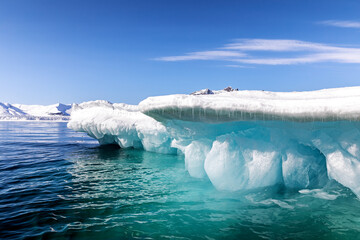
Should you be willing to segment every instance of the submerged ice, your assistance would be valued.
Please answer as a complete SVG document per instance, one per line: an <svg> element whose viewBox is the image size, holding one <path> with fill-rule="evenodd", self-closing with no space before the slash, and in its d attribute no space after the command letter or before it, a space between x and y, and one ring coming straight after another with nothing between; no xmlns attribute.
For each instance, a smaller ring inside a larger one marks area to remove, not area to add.
<svg viewBox="0 0 360 240"><path fill-rule="evenodd" d="M114 104L104 101L95 101L74 105L68 127L78 131L86 132L90 136L99 140L99 144L117 144L122 147L142 148L148 151L170 154L184 154L185 167L191 176L198 178L208 177L217 189L232 191L270 186L279 184L292 189L317 189L326 185L332 179L352 190L360 198L360 109L356 104L360 99L360 87L347 88L332 89L309 92L277 93L261 91L218 91L204 91L200 94L186 95L173 95L147 98L137 106L124 104Z"/></svg>

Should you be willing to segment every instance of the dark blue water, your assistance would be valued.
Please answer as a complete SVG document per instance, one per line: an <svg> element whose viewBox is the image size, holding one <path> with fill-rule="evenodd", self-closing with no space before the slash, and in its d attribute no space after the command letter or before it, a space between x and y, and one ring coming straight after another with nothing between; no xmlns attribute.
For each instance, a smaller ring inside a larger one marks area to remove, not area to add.
<svg viewBox="0 0 360 240"><path fill-rule="evenodd" d="M286 191L280 186L244 192L223 192L215 190L209 181L191 178L185 170L183 158L179 156L157 154L136 150L125 150L112 147L99 147L96 142L83 134L76 133L66 128L66 123L40 122L0 122L0 239L195 239L360 239L360 202L352 192L336 183L332 183L325 188L310 192Z"/></svg>

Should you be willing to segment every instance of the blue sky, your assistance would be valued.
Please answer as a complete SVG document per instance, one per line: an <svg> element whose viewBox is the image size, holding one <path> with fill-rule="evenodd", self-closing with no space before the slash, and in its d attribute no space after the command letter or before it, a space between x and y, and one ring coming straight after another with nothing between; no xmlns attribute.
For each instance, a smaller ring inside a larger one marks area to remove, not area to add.
<svg viewBox="0 0 360 240"><path fill-rule="evenodd" d="M259 0L239 1L176 1L172 0L162 1L76 1L1 0L0 8L0 102L31 104L51 104L57 102L69 103L100 99L116 102L137 103L148 96L191 92L202 88L219 89L231 86L241 89L253 89L277 91L297 91L360 85L360 1L284 1Z"/></svg>

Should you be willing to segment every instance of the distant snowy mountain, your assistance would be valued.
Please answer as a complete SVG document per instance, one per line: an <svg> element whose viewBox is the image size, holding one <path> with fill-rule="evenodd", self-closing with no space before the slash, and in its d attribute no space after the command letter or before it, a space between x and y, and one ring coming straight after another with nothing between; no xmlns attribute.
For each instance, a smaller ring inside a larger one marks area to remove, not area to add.
<svg viewBox="0 0 360 240"><path fill-rule="evenodd" d="M190 94L191 95L204 95L217 94L225 92L227 92L240 91L237 89L238 88L234 89L230 86L222 90L216 90L204 89L196 91Z"/></svg>
<svg viewBox="0 0 360 240"><path fill-rule="evenodd" d="M51 105L29 105L17 104L1 103L0 101L0 120L47 120L64 121L68 120L71 112L71 105L68 105L60 103Z"/></svg>

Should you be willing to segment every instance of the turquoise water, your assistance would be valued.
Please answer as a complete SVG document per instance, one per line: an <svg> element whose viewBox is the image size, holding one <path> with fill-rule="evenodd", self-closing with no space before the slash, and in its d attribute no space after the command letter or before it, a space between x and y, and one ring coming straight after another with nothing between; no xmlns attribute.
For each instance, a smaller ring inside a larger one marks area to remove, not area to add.
<svg viewBox="0 0 360 240"><path fill-rule="evenodd" d="M208 180L201 180L190 177L184 168L184 161L182 156L156 154L138 150L125 150L114 147L99 147L95 141L83 134L76 133L66 128L66 123L38 122L0 122L0 239L197 239L360 239L360 202L351 191L332 181L326 188L308 192L288 191L279 186L243 192L225 192L216 190Z"/></svg>

